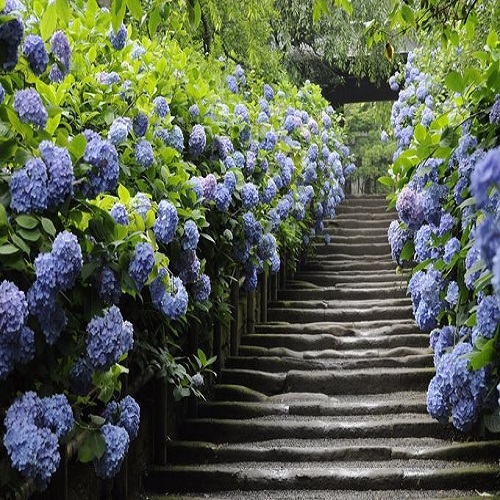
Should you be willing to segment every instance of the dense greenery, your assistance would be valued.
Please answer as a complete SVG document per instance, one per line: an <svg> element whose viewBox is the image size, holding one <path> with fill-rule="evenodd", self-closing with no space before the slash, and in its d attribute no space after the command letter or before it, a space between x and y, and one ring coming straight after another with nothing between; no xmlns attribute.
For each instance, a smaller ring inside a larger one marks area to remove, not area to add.
<svg viewBox="0 0 500 500"><path fill-rule="evenodd" d="M92 0L70 3L27 0L21 5L12 0L1 3L0 38L6 50L1 54L0 99L0 318L0 409L2 444L0 451L0 496L28 478L43 490L60 463L59 443L77 437L82 444L77 458L93 464L99 477L114 477L132 440L137 436L140 416L138 404L122 390L123 376L130 372L131 381L149 367L168 379L177 398L199 394L214 360L201 351L186 360L174 345L184 345L191 328L229 320L229 285L241 274L240 284L245 291L255 290L259 273L279 271L281 256L297 257L311 236L322 233L322 219L331 216L343 197L344 176L354 169L342 140L341 120L312 83L298 89L283 78L280 86L272 85L218 54L204 54L189 31L197 26L187 13L132 1L125 3L113 2L109 12Z"/></svg>

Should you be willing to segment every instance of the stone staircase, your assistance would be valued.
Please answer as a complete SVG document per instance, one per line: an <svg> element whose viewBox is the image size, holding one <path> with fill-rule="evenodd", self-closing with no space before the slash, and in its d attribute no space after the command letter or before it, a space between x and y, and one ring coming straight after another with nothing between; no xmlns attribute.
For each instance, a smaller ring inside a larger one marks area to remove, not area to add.
<svg viewBox="0 0 500 500"><path fill-rule="evenodd" d="M468 440L434 421L426 413L426 387L434 372L428 334L422 334L414 324L410 300L406 296L406 277L395 273L386 236L387 227L394 216L385 210L385 199L378 197L349 198L339 211L339 217L326 227L332 237L331 244L315 243L315 253L280 293L279 300L270 305L267 324L256 324L255 333L243 337L238 357L229 358L214 392L214 400L199 405L199 417L184 421L181 440L171 442L168 449L169 466L151 469L145 481L149 491L168 495L154 498L303 499L469 498L500 488L500 443Z"/></svg>

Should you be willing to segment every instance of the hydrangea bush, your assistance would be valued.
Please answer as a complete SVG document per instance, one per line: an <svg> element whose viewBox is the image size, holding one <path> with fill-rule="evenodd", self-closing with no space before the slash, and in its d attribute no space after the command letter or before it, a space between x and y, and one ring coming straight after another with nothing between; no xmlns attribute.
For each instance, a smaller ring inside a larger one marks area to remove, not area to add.
<svg viewBox="0 0 500 500"><path fill-rule="evenodd" d="M500 89L498 70L500 46L496 29L487 30L488 18L474 12L464 25L456 28L456 36L449 37L409 54L407 63L391 79L391 86L400 90L398 99L393 106L391 121L398 148L388 175L381 182L396 189L390 203L396 208L400 220L392 222L388 234L393 257L400 265L410 261L414 265L407 292L411 297L416 321L421 330L429 332L436 373L429 385L427 403L429 413L440 422L447 423L451 416L454 427L462 431L469 431L482 419L491 430L499 431L498 369L500 324L500 265L500 141L496 104Z"/></svg>
<svg viewBox="0 0 500 500"><path fill-rule="evenodd" d="M94 0L70 5L63 2L7 0L0 23L0 37L6 44L0 79L0 258L0 408L4 409L1 453L11 466L0 471L0 489L26 477L43 490L60 463L60 440L86 432L78 458L93 463L99 477L112 478L119 470L130 443L139 433L140 409L135 399L121 395L121 375L140 372L154 358L174 370L175 396L198 395L213 359L200 352L180 369L168 346L186 336L191 319L228 321L230 284L239 274L244 290L255 291L259 274L279 271L284 254L297 257L312 236L323 231L323 219L335 216L335 208L343 201L345 176L353 170L348 148L343 145L339 117L322 97L318 87L308 82L300 90L285 81L277 86L223 60L205 57L188 44L183 46L169 35L154 37L154 19L146 31L133 21L122 24L114 11L101 10Z"/></svg>

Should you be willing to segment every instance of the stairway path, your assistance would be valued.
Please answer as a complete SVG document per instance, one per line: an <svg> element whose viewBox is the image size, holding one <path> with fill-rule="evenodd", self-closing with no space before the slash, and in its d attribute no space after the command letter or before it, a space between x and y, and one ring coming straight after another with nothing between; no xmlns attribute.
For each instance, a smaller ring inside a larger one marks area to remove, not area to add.
<svg viewBox="0 0 500 500"><path fill-rule="evenodd" d="M239 355L228 359L211 401L199 404L199 417L185 420L179 440L171 442L168 450L169 466L151 469L145 481L148 490L159 495L151 498L312 499L475 498L483 492L500 489L500 442L469 441L458 436L451 426L442 427L426 414L426 388L434 372L428 334L422 334L413 321L411 303L406 295L406 276L395 272L385 234L394 214L386 213L385 199L378 197L349 198L339 210L337 219L327 224L326 231L332 235L332 244L314 242L315 252L270 306L267 323L256 325L255 332L242 338Z"/></svg>

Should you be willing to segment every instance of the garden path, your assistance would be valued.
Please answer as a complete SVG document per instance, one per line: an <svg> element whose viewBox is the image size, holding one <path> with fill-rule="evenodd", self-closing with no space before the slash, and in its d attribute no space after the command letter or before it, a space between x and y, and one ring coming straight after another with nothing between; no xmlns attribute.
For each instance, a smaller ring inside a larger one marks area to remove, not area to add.
<svg viewBox="0 0 500 500"><path fill-rule="evenodd" d="M396 275L385 233L394 214L387 213L385 200L380 197L349 198L339 210L338 218L328 224L327 231L332 235L332 244L315 243L316 252L280 293L279 300L270 305L267 323L257 324L255 333L244 336L238 357L229 358L215 391L215 400L199 405L199 417L185 421L182 439L169 445L169 466L152 470L147 479L149 491L169 493L166 498L289 499L379 499L472 497L499 486L500 443L459 439L451 427L443 427L426 414L426 388L434 372L428 334L420 333L413 320L411 302L406 296L406 276Z"/></svg>

